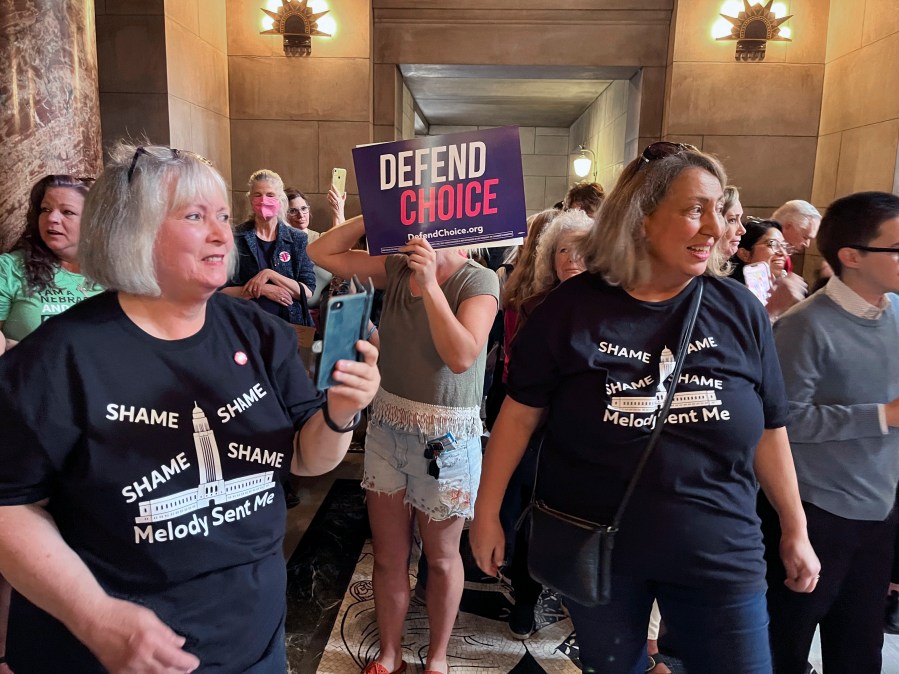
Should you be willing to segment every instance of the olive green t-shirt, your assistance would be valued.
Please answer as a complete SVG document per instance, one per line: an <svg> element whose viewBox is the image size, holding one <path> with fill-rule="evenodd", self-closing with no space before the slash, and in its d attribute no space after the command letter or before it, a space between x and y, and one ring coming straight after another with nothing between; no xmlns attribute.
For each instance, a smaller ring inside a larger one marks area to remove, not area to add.
<svg viewBox="0 0 899 674"><path fill-rule="evenodd" d="M44 321L70 308L79 302L102 291L101 287L85 279L83 275L71 272L61 267L57 268L53 284L47 288L29 293L25 276L23 251L14 252L0 255L0 321L4 321L2 331L8 339L19 341L36 329Z"/></svg>
<svg viewBox="0 0 899 674"><path fill-rule="evenodd" d="M479 409L483 390L486 348L482 350L474 364L465 372L455 375L441 358L433 342L423 299L410 294L409 279L412 274L403 255L390 255L386 261L387 281L379 330L381 351L379 363L382 389L389 394L387 404L404 404L393 397L419 404L404 410L420 419L415 425L424 431L432 423L422 423L421 416L431 417L438 412L430 407ZM465 300L480 295L489 295L498 300L498 279L493 271L470 260L440 285L454 315ZM399 425L406 427L413 424L406 422Z"/></svg>

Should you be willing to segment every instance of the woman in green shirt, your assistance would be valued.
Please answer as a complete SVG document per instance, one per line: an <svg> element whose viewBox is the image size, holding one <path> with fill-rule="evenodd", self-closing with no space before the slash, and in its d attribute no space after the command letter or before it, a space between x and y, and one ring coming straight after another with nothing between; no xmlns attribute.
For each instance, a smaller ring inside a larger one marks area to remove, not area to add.
<svg viewBox="0 0 899 674"><path fill-rule="evenodd" d="M77 256L80 231L80 220L85 198L93 178L76 178L69 175L47 175L36 183L31 191L25 231L10 253L0 255L0 354L32 332L47 318L62 312L84 299L101 291L101 287L87 280L81 275Z"/></svg>

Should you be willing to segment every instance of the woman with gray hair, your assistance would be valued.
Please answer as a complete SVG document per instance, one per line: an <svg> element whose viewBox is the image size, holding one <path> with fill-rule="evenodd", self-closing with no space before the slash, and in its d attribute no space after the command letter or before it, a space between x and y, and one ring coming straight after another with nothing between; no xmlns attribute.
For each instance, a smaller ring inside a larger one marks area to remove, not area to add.
<svg viewBox="0 0 899 674"><path fill-rule="evenodd" d="M543 586L529 575L527 567L528 545L526 530L514 527L528 504L533 489L537 452L543 432L538 428L532 437L528 447L511 478L503 500L500 516L507 538L505 558L508 562L506 573L513 590L515 602L509 616L509 628L513 637L522 640L529 638L536 625L535 611ZM532 255L527 256L523 264L533 267L530 275L533 279L526 299L512 309L515 320L510 327L509 339L505 346L507 352L514 335L522 327L536 307L561 283L584 271L584 267L577 248L595 224L593 219L580 209L561 212L551 211L548 217L552 217L539 233L534 233L536 244ZM515 273L527 274L525 267L516 267Z"/></svg>
<svg viewBox="0 0 899 674"><path fill-rule="evenodd" d="M471 534L474 556L483 571L495 576L502 561L504 542L498 512L506 485L542 415L548 414L535 496L545 507L583 521L610 524L657 424L660 432L658 446L645 462L617 531L611 569L611 600L607 605L572 591L564 599L577 633L584 671L637 674L646 668L647 623L655 597L689 672L739 671L743 674L770 673L763 548L755 501L759 482L780 514L785 532L781 547L791 589L812 591L820 567L808 539L785 427L788 409L770 327L763 308L745 287L721 276L721 204L726 177L718 160L687 145L654 142L626 167L599 212L597 225L584 245L585 272L562 284L537 308L512 345L508 395L489 440ZM579 559L579 550L555 546L558 569L545 581L566 587L576 577L600 572ZM670 415L658 418L669 390L674 397ZM684 358L682 374L673 378L677 357ZM698 308L694 330L688 330L690 316ZM532 555L546 541L531 540Z"/></svg>
<svg viewBox="0 0 899 674"><path fill-rule="evenodd" d="M236 228L234 236L238 260L236 273L223 291L227 294L256 302L262 309L296 325L313 326L307 303L312 294L316 283L313 265L306 253L307 237L305 233L284 223L282 219L287 209L287 198L281 177L273 171L261 168L250 176L247 195L254 215Z"/></svg>
<svg viewBox="0 0 899 674"><path fill-rule="evenodd" d="M575 209L558 214L542 232L537 243L534 284L532 297L536 296L542 300L546 294L562 282L584 271L585 267L578 249L595 225L593 219L582 210Z"/></svg>
<svg viewBox="0 0 899 674"><path fill-rule="evenodd" d="M192 153L167 148L120 145L88 196L83 216L80 257L84 272L111 290L82 302L47 324L0 360L0 418L5 440L0 450L0 570L15 589L6 651L12 670L23 672L186 672L191 671L284 672L285 570L282 549L285 519L280 478L288 469L300 475L318 475L336 466L344 456L358 411L370 402L379 383L375 348L362 341L356 345L365 362L339 361L333 376L341 383L322 394L313 387L298 356L294 331L252 305L215 292L227 280L234 250L225 182L208 163Z"/></svg>

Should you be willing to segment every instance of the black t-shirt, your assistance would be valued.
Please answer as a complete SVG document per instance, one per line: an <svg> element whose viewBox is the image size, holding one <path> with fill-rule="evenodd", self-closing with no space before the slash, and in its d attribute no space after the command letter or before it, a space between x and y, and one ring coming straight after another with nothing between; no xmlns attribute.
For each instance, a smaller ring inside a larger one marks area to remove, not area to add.
<svg viewBox="0 0 899 674"><path fill-rule="evenodd" d="M66 542L84 561L109 594L146 605L174 630L187 637L186 649L200 657L202 671L243 672L264 658L285 614L285 569L282 552L285 512L280 478L290 469L294 433L321 405L322 397L311 384L298 357L294 330L248 303L217 293L209 299L204 327L188 339L166 341L149 336L128 319L112 292L88 300L48 323L0 359L0 423L5 438L0 451L0 505L27 504L49 498L48 508ZM7 649L12 667L26 671L93 671L97 662L64 630L59 641L48 644L45 636L61 629L50 616L20 601L10 620L15 629Z"/></svg>
<svg viewBox="0 0 899 674"><path fill-rule="evenodd" d="M789 410L768 319L758 301L744 287L728 279L705 279L706 289L672 407L659 442L644 471L624 517L613 557L616 573L697 587L721 586L722 591L752 591L764 587L763 547L755 507L757 487L753 466L755 448L763 429L785 426ZM538 494L551 506L588 519L609 523L651 433L651 423L667 389L697 279L673 299L655 303L638 301L619 288L608 286L598 275L584 273L562 284L538 307L512 343L508 395L524 405L550 408L538 482Z"/></svg>
<svg viewBox="0 0 899 674"><path fill-rule="evenodd" d="M272 259L277 241L266 241L257 237L257 243L258 247L256 251L257 260L260 269L268 269L272 268ZM289 319L287 308L280 304L266 297L262 296L254 300L263 310L285 320Z"/></svg>

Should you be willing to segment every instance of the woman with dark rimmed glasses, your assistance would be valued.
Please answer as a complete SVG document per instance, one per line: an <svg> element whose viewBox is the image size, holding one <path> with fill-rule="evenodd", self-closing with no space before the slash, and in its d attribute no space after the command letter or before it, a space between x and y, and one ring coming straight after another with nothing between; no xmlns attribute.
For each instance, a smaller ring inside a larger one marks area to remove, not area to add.
<svg viewBox="0 0 899 674"><path fill-rule="evenodd" d="M318 475L336 466L347 452L351 430L378 387L377 350L364 341L355 345L365 362L339 361L332 375L340 383L322 394L312 384L299 357L294 329L250 304L216 292L230 276L234 248L227 186L217 171L195 154L163 147L119 146L86 199L79 257L85 273L109 289L56 317L0 359L0 546L0 570L14 588L6 653L13 672L188 672L192 670L281 674L286 670L284 631L286 577L283 554L285 511L281 482L287 474Z"/></svg>
<svg viewBox="0 0 899 674"><path fill-rule="evenodd" d="M581 661L586 672L641 674L647 665L647 626L653 599L657 599L669 633L689 671L770 674L763 549L755 502L759 482L777 508L785 534L781 546L789 588L806 593L814 589L820 567L808 540L785 428L788 409L769 322L759 302L743 286L727 278L718 242L723 232L721 208L726 177L718 160L690 146L665 142L653 144L625 168L599 212L598 223L582 249L587 271L564 283L540 305L512 343L508 395L490 437L471 535L474 557L485 572L495 576L502 561L504 542L498 514L504 490L534 428L545 413L548 417L535 496L557 511L597 523L610 523L655 424L664 423L658 445L647 462L621 522L612 559L611 603L590 607L582 597L564 597L578 637ZM702 300L678 382L669 381L690 308L702 287ZM673 390L673 405L665 420L655 418L668 390ZM564 566L575 550L557 550L561 574L577 572Z"/></svg>
<svg viewBox="0 0 899 674"><path fill-rule="evenodd" d="M771 282L771 290L764 304L769 317L773 321L790 308L806 297L808 285L802 278L787 270L789 255L796 251L785 239L781 224L775 220L750 218L745 225L745 232L741 238L736 254L730 259L734 269L732 277L745 285L744 270L746 265L763 262L768 266Z"/></svg>
<svg viewBox="0 0 899 674"><path fill-rule="evenodd" d="M735 266L732 277L745 284L742 271L745 265L763 262L767 264L773 281L786 276L785 263L786 259L793 250L785 241L780 223L773 220L762 220L750 218L745 225L745 232L742 236L737 250L731 261Z"/></svg>
<svg viewBox="0 0 899 674"><path fill-rule="evenodd" d="M36 183L31 190L25 231L10 253L0 256L0 354L34 331L41 323L102 290L100 286L86 279L80 272L78 253L81 215L92 178L78 178L68 175L47 175Z"/></svg>
<svg viewBox="0 0 899 674"><path fill-rule="evenodd" d="M310 228L312 213L308 196L296 187L286 187L285 192L288 202L288 207L286 211L287 223L292 227L304 232L307 236L308 244L320 238L321 233ZM347 197L346 193L342 194L332 185L329 189L327 196L331 217L330 229L343 223L345 219L344 211Z"/></svg>

